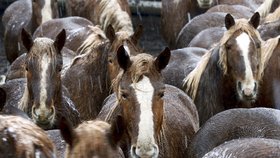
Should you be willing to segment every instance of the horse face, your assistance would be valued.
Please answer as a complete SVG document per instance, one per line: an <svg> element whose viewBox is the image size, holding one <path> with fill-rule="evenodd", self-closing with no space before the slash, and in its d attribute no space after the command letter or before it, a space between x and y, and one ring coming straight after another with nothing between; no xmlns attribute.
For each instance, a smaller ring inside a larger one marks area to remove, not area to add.
<svg viewBox="0 0 280 158"><path fill-rule="evenodd" d="M200 8L209 8L214 5L212 4L214 3L213 0L197 0L197 2Z"/></svg>
<svg viewBox="0 0 280 158"><path fill-rule="evenodd" d="M233 75L234 80L236 83L236 87L238 95L240 100L247 101L251 101L255 100L257 96L258 84L257 77L259 69L259 59L260 57L258 53L258 45L260 45L261 44L256 41L255 41L249 37L247 33L243 32L241 32L230 38L226 44L226 48L228 59L227 57L228 65L228 72L232 77Z"/></svg>
<svg viewBox="0 0 280 158"><path fill-rule="evenodd" d="M36 23L39 25L47 21L58 17L58 13L57 0L33 0L33 11L35 15L36 19Z"/></svg>
<svg viewBox="0 0 280 158"><path fill-rule="evenodd" d="M118 51L118 62L120 66L124 71L118 85L117 95L119 100L119 103L122 109L124 121L126 125L126 129L131 141L131 157L158 157L159 151L157 136L159 136L162 128L163 116L163 99L165 88L160 72L168 63L170 56L170 51L168 48L163 52L154 60L149 60L150 56L146 57L145 54L140 54L134 57L132 62L124 47L120 47Z"/></svg>

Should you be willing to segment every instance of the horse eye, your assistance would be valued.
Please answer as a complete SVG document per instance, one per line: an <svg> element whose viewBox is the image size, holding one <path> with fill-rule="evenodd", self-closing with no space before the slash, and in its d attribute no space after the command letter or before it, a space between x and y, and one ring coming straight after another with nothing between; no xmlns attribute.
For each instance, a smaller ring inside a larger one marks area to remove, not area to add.
<svg viewBox="0 0 280 158"><path fill-rule="evenodd" d="M124 93L121 94L122 99L126 100L128 98L128 94Z"/></svg>
<svg viewBox="0 0 280 158"><path fill-rule="evenodd" d="M25 67L26 71L28 71L28 67Z"/></svg>
<svg viewBox="0 0 280 158"><path fill-rule="evenodd" d="M164 92L159 92L158 95L161 99L164 95Z"/></svg>
<svg viewBox="0 0 280 158"><path fill-rule="evenodd" d="M111 65L113 63L112 59L109 59L108 61Z"/></svg>

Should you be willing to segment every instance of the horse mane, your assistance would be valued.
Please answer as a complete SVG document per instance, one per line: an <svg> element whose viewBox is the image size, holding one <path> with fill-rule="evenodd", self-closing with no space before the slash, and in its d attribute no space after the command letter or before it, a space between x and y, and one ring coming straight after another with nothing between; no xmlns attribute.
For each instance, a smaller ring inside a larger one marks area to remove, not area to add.
<svg viewBox="0 0 280 158"><path fill-rule="evenodd" d="M46 133L39 127L34 124L34 123L20 117L16 116L6 116L2 115L0 118L1 120L0 131L4 132L5 130L11 134L14 138L16 143L15 144L16 152L19 157L23 156L30 157L34 157L31 155L35 155L36 147L40 147L38 148L48 157L53 157L55 152L55 148L52 142L48 137Z"/></svg>
<svg viewBox="0 0 280 158"><path fill-rule="evenodd" d="M262 73L261 76L263 76L264 70L266 67L268 63L268 62L272 55L279 42L280 36L280 35L274 38L272 38L262 43L262 50L261 61L260 68Z"/></svg>
<svg viewBox="0 0 280 158"><path fill-rule="evenodd" d="M122 10L121 6L120 5L117 0L102 0L101 2L100 0L100 5L98 9L97 10L99 11L98 15L100 15L98 20L100 23L103 30L104 30L111 24L116 31L117 32L122 31L126 31L131 35L134 33L131 19L128 13Z"/></svg>
<svg viewBox="0 0 280 158"><path fill-rule="evenodd" d="M273 22L279 20L280 16L280 7L278 7L274 12L267 15L264 20L264 23L268 23Z"/></svg>
<svg viewBox="0 0 280 158"><path fill-rule="evenodd" d="M77 144L76 142L76 146L74 146L71 148L67 145L66 155L70 155L68 154L72 153L68 150L79 150L79 152L77 153L75 151L76 156L79 157L88 157L88 153L96 146L98 146L105 147L99 142L103 139L107 137L107 132L108 134L111 125L103 121L97 120L93 120L91 121L86 121L81 124L75 129L74 128L76 137L75 139L79 140ZM103 143L107 143L109 142L105 142Z"/></svg>
<svg viewBox="0 0 280 158"><path fill-rule="evenodd" d="M89 26L91 25L87 26L90 28L91 32L90 34L82 44L77 50L77 51L79 55L78 55L73 59L71 65L70 63L70 67L75 64L76 60L77 60L84 57L85 56L91 53L93 49L97 49L98 47L103 45L108 42L107 38L103 31L100 28L100 26Z"/></svg>
<svg viewBox="0 0 280 158"><path fill-rule="evenodd" d="M134 84L138 82L141 78L144 75L149 73L152 76L159 78L161 77L161 75L156 68L154 64L154 58L150 54L142 53L135 56L133 56L130 58L132 63L128 70L125 72L122 69L117 76L113 81L112 85L116 93L118 92L118 88L121 80L124 74L125 73L129 74L130 76L130 78Z"/></svg>
<svg viewBox="0 0 280 158"><path fill-rule="evenodd" d="M265 0L257 9L255 12L259 12L261 18L265 18L269 13L272 7L274 0Z"/></svg>
<svg viewBox="0 0 280 158"><path fill-rule="evenodd" d="M250 37L251 38L253 37L259 39L257 40L262 41L260 36L257 30L252 26L249 23L246 19L237 19L235 25L225 32L218 45L219 49L219 59L218 63L221 67L223 71L224 75L227 74L227 55L225 45L226 42L238 31L246 32ZM205 70L206 67L213 53L215 52L213 48L209 52L204 55L203 56L201 60L198 64L195 69L191 71L189 75L184 79L183 83L183 87L185 87L185 91L189 93L193 100L194 99L195 99L200 80L201 76ZM260 70L258 74L258 78L261 78L262 71ZM261 59L261 50L257 52ZM261 63L261 61L258 62Z"/></svg>

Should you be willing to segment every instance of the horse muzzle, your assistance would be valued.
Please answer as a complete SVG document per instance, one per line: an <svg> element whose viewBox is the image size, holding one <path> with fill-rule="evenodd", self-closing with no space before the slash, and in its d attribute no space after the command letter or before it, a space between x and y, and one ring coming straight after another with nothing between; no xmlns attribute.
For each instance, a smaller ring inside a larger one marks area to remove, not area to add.
<svg viewBox="0 0 280 158"><path fill-rule="evenodd" d="M213 4L213 0L197 0L198 4L200 8L210 8Z"/></svg>
<svg viewBox="0 0 280 158"><path fill-rule="evenodd" d="M159 150L157 145L155 144L151 144L153 145L146 146L146 147L134 145L131 148L131 156L134 158L157 158L159 153Z"/></svg>
<svg viewBox="0 0 280 158"><path fill-rule="evenodd" d="M253 86L248 86L250 87L244 86L243 87L241 82L238 82L238 93L240 97L240 99L244 101L248 101L251 102L256 100L257 96L257 84L258 83L254 82Z"/></svg>
<svg viewBox="0 0 280 158"><path fill-rule="evenodd" d="M33 107L32 110L32 118L38 126L39 126L44 129L48 129L52 127L54 121L55 115L55 110L53 106L48 109L46 108L42 109Z"/></svg>

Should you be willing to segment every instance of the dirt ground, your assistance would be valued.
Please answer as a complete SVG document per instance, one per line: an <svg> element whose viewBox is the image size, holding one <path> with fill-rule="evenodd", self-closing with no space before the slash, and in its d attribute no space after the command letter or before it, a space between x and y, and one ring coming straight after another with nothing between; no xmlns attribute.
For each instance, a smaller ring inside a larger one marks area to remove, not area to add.
<svg viewBox="0 0 280 158"><path fill-rule="evenodd" d="M165 48L166 44L162 37L160 33L160 16L152 15L141 15L141 13L136 15L133 15L132 21L133 20L134 27L138 24L142 24L144 27L144 33L141 38L140 41L140 46L146 51L144 52L150 53L154 55L156 55L162 51ZM5 75L9 67L9 64L4 53L3 38L4 29L2 25L2 21L1 19L0 28L0 75ZM0 18L2 19L3 10L3 6L1 9L0 7Z"/></svg>

